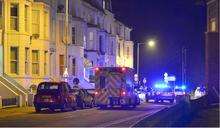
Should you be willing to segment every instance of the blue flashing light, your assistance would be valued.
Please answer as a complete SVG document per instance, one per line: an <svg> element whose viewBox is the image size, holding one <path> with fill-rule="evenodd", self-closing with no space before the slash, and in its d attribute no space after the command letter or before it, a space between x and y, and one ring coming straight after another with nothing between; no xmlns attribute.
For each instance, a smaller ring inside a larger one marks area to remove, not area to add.
<svg viewBox="0 0 220 128"><path fill-rule="evenodd" d="M155 88L167 88L170 87L166 84L155 84Z"/></svg>
<svg viewBox="0 0 220 128"><path fill-rule="evenodd" d="M187 89L186 88L185 84L184 86L183 84L181 88L183 89L181 90L183 90Z"/></svg>

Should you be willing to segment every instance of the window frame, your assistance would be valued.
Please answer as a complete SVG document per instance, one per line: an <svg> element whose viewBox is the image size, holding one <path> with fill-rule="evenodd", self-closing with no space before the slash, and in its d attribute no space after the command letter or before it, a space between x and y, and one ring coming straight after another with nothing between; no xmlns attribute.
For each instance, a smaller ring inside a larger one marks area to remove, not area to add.
<svg viewBox="0 0 220 128"><path fill-rule="evenodd" d="M18 76L19 72L19 47L15 46L11 46L10 49L10 72L13 74L17 74ZM12 49L16 49L15 56L16 54L15 59L12 60ZM12 63L16 64L15 71L12 71Z"/></svg>

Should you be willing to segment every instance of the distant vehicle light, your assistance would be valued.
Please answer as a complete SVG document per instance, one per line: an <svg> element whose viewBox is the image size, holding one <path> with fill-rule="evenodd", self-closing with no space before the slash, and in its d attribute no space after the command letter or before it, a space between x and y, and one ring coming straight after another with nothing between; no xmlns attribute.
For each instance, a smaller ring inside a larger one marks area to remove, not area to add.
<svg viewBox="0 0 220 128"><path fill-rule="evenodd" d="M187 89L186 88L185 84L184 86L183 84L181 88L183 89L181 90L183 90Z"/></svg>
<svg viewBox="0 0 220 128"><path fill-rule="evenodd" d="M126 92L124 91L122 91L121 95L124 96L126 95Z"/></svg>

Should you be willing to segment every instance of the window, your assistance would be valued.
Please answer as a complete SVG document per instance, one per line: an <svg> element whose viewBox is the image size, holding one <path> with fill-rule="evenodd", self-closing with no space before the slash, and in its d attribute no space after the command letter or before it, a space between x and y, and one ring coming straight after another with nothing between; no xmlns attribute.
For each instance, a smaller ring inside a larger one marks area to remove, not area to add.
<svg viewBox="0 0 220 128"><path fill-rule="evenodd" d="M74 59L76 58L72 59L72 75L74 75L75 77L76 73L76 59Z"/></svg>
<svg viewBox="0 0 220 128"><path fill-rule="evenodd" d="M60 71L60 75L63 75L64 71L64 55L60 55L59 58L59 63Z"/></svg>
<svg viewBox="0 0 220 128"><path fill-rule="evenodd" d="M101 54L105 54L104 47L103 42L104 44L103 40L103 36L99 36L99 52L100 50Z"/></svg>
<svg viewBox="0 0 220 128"><path fill-rule="evenodd" d="M62 42L63 42L63 38L64 32L63 27L64 29L64 25L63 21L59 21L59 41Z"/></svg>
<svg viewBox="0 0 220 128"><path fill-rule="evenodd" d="M18 31L18 4L11 4L10 11L10 26L11 30L15 30Z"/></svg>
<svg viewBox="0 0 220 128"><path fill-rule="evenodd" d="M11 53L10 56L10 65L11 73L16 74L18 74L18 60L19 58L18 55L19 57L18 52L18 47L11 47L10 52Z"/></svg>
<svg viewBox="0 0 220 128"><path fill-rule="evenodd" d="M28 12L29 8L26 4L25 6L25 10L24 14L25 14L24 18L25 26L25 32L28 32L29 31L28 24Z"/></svg>
<svg viewBox="0 0 220 128"><path fill-rule="evenodd" d="M121 57L121 50L120 52L121 48L120 43L118 45L118 56Z"/></svg>
<svg viewBox="0 0 220 128"><path fill-rule="evenodd" d="M29 48L25 48L25 74L28 75L29 73Z"/></svg>
<svg viewBox="0 0 220 128"><path fill-rule="evenodd" d="M114 42L113 41L111 42L110 53L112 55L114 55L113 48L114 50Z"/></svg>
<svg viewBox="0 0 220 128"><path fill-rule="evenodd" d="M39 51L37 50L32 50L32 74L36 75L39 74Z"/></svg>
<svg viewBox="0 0 220 128"><path fill-rule="evenodd" d="M126 50L127 54L127 58L129 58L129 56L130 52L129 54L130 50L128 46L127 48L127 52Z"/></svg>
<svg viewBox="0 0 220 128"><path fill-rule="evenodd" d="M89 32L89 40L92 41L94 37L93 32Z"/></svg>
<svg viewBox="0 0 220 128"><path fill-rule="evenodd" d="M44 75L47 75L47 53L49 52L45 51L44 54Z"/></svg>
<svg viewBox="0 0 220 128"><path fill-rule="evenodd" d="M103 9L106 9L106 5L105 0L103 0Z"/></svg>
<svg viewBox="0 0 220 128"><path fill-rule="evenodd" d="M44 38L47 39L48 39L49 31L49 24L48 26L49 22L48 24L49 20L49 16L47 11L44 11Z"/></svg>
<svg viewBox="0 0 220 128"><path fill-rule="evenodd" d="M72 27L72 44L76 44L76 31L75 27Z"/></svg>
<svg viewBox="0 0 220 128"><path fill-rule="evenodd" d="M33 18L32 23L32 30L33 34L39 34L40 30L40 14L39 10L33 10L32 13L32 20Z"/></svg>
<svg viewBox="0 0 220 128"><path fill-rule="evenodd" d="M3 17L3 12L2 1L0 1L0 30L2 28L3 22L2 23L3 19L2 20Z"/></svg>
<svg viewBox="0 0 220 128"><path fill-rule="evenodd" d="M211 19L210 22L210 31L212 32L216 32L216 27L217 29L216 24L216 20L215 19Z"/></svg>

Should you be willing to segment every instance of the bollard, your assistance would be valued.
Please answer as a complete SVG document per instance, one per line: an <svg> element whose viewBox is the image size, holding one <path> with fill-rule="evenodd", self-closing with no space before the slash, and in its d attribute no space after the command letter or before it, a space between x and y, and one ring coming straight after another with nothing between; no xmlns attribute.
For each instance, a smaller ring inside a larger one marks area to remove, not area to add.
<svg viewBox="0 0 220 128"><path fill-rule="evenodd" d="M2 107L2 97L0 95L0 110Z"/></svg>

